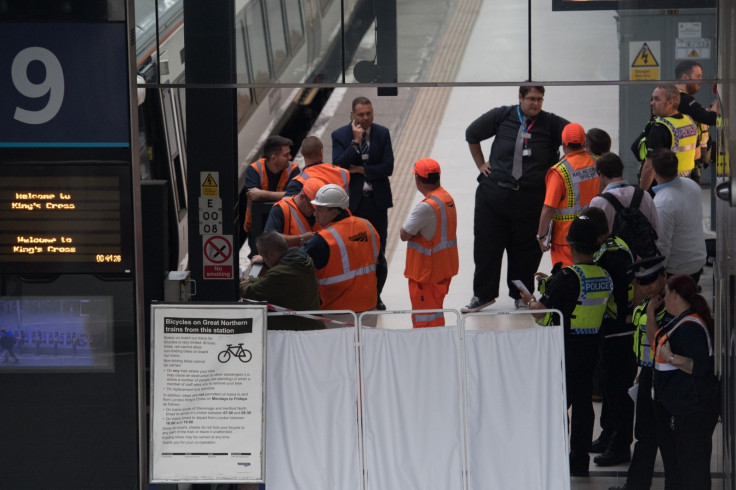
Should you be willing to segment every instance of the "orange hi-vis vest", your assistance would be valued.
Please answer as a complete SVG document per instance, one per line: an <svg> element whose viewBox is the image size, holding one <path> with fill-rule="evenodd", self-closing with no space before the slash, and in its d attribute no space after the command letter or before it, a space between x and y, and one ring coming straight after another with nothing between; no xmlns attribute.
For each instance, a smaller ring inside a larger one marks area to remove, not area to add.
<svg viewBox="0 0 736 490"><path fill-rule="evenodd" d="M431 205L437 218L437 227L434 235L430 241L419 234L407 242L407 252L404 276L421 283L435 283L453 277L458 273L459 263L456 234L457 222L457 215L454 201L447 191L440 186L427 194L423 201Z"/></svg>
<svg viewBox="0 0 736 490"><path fill-rule="evenodd" d="M284 219L284 229L280 232L284 235L302 235L308 232L317 231L320 229L319 225L315 222L314 226L310 225L310 224L306 217L302 214L294 200L295 196L291 196L276 202L274 205L280 207L283 213Z"/></svg>
<svg viewBox="0 0 736 490"><path fill-rule="evenodd" d="M260 180L260 189L265 190L269 189L268 173L266 171L265 158L261 158L250 164L258 173ZM289 162L288 168L281 172L275 191L280 192L284 191L289 181L289 177L294 170L299 167L295 162ZM248 232L250 231L252 222L252 217L250 205L248 205L245 218L244 226L244 230Z"/></svg>
<svg viewBox="0 0 736 490"><path fill-rule="evenodd" d="M660 354L660 349L662 345L667 342L680 325L686 322L693 322L701 326L706 336L709 352L709 356L713 357L713 350L711 338L704 320L697 314L693 313L684 317L679 321L673 327L668 329L662 328L658 331L655 337L655 344L656 346L654 368L658 371L671 371L679 369L668 363L668 360L663 358Z"/></svg>
<svg viewBox="0 0 736 490"><path fill-rule="evenodd" d="M349 193L349 187L350 175L348 171L340 167L330 163L322 163L307 166L295 179L303 184L310 178L316 178L323 181L326 184L335 184L341 186L345 191Z"/></svg>
<svg viewBox="0 0 736 490"><path fill-rule="evenodd" d="M554 223L552 230L551 243L558 245L567 245L566 237L573 220L579 216L584 206L588 205L592 199L598 195L600 190L600 180L595 167L595 161L583 149L568 154L549 170L556 172L561 176L566 188L566 197L556 208L552 218Z"/></svg>
<svg viewBox="0 0 736 490"><path fill-rule="evenodd" d="M328 226L317 233L326 241L330 251L327 265L317 271L317 276L322 310L351 310L355 312L362 312L375 308L377 300L376 264L380 247L378 235L373 226L365 219L353 216L349 216Z"/></svg>

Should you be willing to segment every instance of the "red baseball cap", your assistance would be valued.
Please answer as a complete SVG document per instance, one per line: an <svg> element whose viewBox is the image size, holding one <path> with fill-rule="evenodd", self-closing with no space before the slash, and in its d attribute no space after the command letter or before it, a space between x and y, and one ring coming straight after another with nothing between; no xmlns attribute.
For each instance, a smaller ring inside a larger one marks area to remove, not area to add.
<svg viewBox="0 0 736 490"><path fill-rule="evenodd" d="M562 134L562 141L565 146L569 146L571 144L578 144L584 147L586 139L585 129L580 124L574 123L568 123L564 128Z"/></svg>
<svg viewBox="0 0 736 490"><path fill-rule="evenodd" d="M439 163L435 160L428 158L423 158L415 162L412 172L420 176L420 177L427 178L429 174L435 173L440 174L440 167Z"/></svg>

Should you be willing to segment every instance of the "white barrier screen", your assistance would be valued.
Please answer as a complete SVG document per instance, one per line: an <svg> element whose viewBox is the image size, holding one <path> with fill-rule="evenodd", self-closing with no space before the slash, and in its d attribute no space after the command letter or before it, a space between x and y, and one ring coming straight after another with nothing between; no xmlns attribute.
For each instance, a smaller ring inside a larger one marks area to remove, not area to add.
<svg viewBox="0 0 736 490"><path fill-rule="evenodd" d="M525 489L570 489L567 461L566 424L567 412L565 408L562 334L559 326L497 332L471 331L466 332L466 348L470 489L479 490L492 488Z"/></svg>
<svg viewBox="0 0 736 490"><path fill-rule="evenodd" d="M447 490L462 489L463 453L461 380L459 365L460 356L457 329L448 326L421 330L363 330L362 368L363 372L365 461L368 489L398 489Z"/></svg>
<svg viewBox="0 0 736 490"><path fill-rule="evenodd" d="M360 488L359 446L357 417L358 389L356 385L356 372L354 338L355 331L352 327L313 332L268 331L266 426L267 437L266 452L266 481L268 489L289 490L305 489L342 490Z"/></svg>

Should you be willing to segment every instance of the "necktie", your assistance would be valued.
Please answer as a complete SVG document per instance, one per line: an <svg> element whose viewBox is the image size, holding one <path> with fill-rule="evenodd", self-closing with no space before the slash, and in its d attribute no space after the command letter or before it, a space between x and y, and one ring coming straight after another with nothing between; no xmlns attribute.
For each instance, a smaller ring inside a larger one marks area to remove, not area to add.
<svg viewBox="0 0 736 490"><path fill-rule="evenodd" d="M523 147L524 145L524 135L528 122L528 118L525 117L520 125L516 140L513 160L512 177L517 181L521 178L522 174Z"/></svg>
<svg viewBox="0 0 736 490"><path fill-rule="evenodd" d="M361 155L367 155L369 151L369 147L367 138L367 134L364 133L360 144L360 151Z"/></svg>

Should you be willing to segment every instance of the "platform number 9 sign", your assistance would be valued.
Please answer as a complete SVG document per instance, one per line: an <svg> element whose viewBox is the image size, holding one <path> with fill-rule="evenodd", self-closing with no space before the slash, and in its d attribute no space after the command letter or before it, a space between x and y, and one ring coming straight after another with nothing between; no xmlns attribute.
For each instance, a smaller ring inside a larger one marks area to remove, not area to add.
<svg viewBox="0 0 736 490"><path fill-rule="evenodd" d="M46 123L56 116L60 109L64 98L64 76L61 64L56 56L50 51L41 47L29 47L20 51L13 60L11 71L12 81L18 92L29 99L38 99L48 95L48 101L43 108L36 110L29 110L17 106L13 118L25 124L39 125ZM43 80L37 83L29 79L28 68L35 61L42 63L45 69L45 76Z"/></svg>

